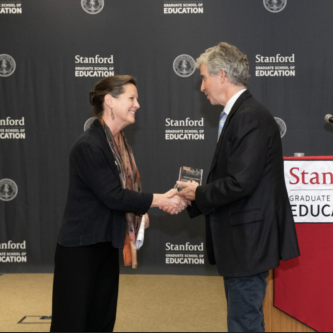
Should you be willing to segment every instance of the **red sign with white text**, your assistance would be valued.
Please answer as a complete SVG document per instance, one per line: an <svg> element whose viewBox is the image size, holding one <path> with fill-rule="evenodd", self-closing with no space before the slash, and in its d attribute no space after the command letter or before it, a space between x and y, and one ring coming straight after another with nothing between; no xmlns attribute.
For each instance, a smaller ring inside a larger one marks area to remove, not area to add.
<svg viewBox="0 0 333 333"><path fill-rule="evenodd" d="M290 202L292 207L300 249L301 257L287 261L281 261L281 266L274 271L274 306L317 331L326 332L333 332L333 318L331 314L333 306L333 286L332 282L333 268L331 264L333 260L333 157L310 157L306 158L285 158L285 178Z"/></svg>
<svg viewBox="0 0 333 333"><path fill-rule="evenodd" d="M289 160L285 162L285 177L289 198L292 208L294 219L296 223L333 223L333 161L312 161Z"/></svg>

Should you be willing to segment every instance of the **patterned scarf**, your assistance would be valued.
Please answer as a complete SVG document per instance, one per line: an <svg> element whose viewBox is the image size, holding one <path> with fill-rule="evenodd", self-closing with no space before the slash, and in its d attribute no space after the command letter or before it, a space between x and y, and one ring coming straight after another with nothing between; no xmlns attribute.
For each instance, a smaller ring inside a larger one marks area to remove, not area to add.
<svg viewBox="0 0 333 333"><path fill-rule="evenodd" d="M103 120L101 120L106 136L109 145L115 158L121 182L122 188L138 192L142 192L140 175L136 165L135 159L131 148L127 140L123 131L119 135L119 145L118 147L110 129ZM123 253L125 266L132 266L133 269L136 269L138 265L137 258L136 240L143 216L137 216L132 213L126 213L127 227L124 248Z"/></svg>

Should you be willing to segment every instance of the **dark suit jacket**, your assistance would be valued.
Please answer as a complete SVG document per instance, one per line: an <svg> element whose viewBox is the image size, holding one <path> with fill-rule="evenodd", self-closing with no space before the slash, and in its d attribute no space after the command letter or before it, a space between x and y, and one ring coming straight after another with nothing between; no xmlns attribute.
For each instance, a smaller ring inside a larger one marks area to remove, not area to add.
<svg viewBox="0 0 333 333"><path fill-rule="evenodd" d="M122 188L114 156L108 144L105 133L100 121L96 120L88 131L79 138L70 154L70 173L68 197L62 225L58 239L60 245L68 247L74 247L90 245L102 242L112 242L113 247L120 249L124 247L126 228L126 213L145 214L149 209L153 200L153 194L139 193Z"/></svg>
<svg viewBox="0 0 333 333"><path fill-rule="evenodd" d="M208 185L198 187L196 194L196 202L188 209L192 218L202 214L206 216L207 252L211 265L216 263L220 275L228 277L238 277L254 275L278 267L280 259L288 260L299 256L299 249L293 217L285 184L282 145L278 126L269 111L253 98L247 90L239 97L228 116L216 149L208 179Z"/></svg>

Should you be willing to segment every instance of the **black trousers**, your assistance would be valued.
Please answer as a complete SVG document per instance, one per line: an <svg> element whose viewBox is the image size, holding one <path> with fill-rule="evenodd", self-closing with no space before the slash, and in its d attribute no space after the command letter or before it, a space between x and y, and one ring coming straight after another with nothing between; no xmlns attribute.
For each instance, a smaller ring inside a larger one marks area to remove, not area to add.
<svg viewBox="0 0 333 333"><path fill-rule="evenodd" d="M70 248L57 245L55 263L55 269L53 295L53 306L51 332L112 332L115 324L117 307L119 282L119 251L113 247L111 243L100 243L95 245L80 247Z"/></svg>
<svg viewBox="0 0 333 333"><path fill-rule="evenodd" d="M227 319L228 323L228 332L265 332L265 325L263 309L263 302L265 297L267 284L266 282L269 272L265 272L253 276L238 278L230 278L224 277L225 289L227 301L228 315Z"/></svg>

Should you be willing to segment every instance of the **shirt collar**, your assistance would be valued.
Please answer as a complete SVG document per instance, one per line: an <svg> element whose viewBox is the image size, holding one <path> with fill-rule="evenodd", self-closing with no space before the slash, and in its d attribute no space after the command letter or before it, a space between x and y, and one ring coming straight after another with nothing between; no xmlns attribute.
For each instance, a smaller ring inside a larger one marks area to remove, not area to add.
<svg viewBox="0 0 333 333"><path fill-rule="evenodd" d="M234 105L238 99L247 89L243 89L234 95L227 103L223 111L223 112L227 114L227 116L228 116L232 109Z"/></svg>

